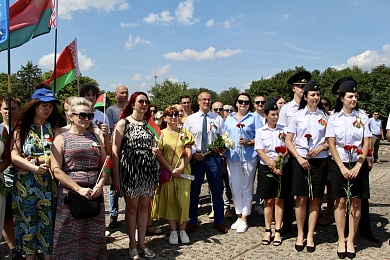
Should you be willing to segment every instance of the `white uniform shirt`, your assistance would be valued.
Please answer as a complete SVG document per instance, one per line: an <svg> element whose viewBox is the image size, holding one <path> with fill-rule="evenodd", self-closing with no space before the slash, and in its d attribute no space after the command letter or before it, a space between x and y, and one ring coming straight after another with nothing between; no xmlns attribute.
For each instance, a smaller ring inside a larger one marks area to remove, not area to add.
<svg viewBox="0 0 390 260"><path fill-rule="evenodd" d="M256 130L255 141L255 150L262 149L271 160L275 160L278 155L275 150L275 147L280 146L285 146L285 142L281 139L280 135L285 133L284 132L284 127L281 125L277 124L275 128L273 129L269 128L268 124L266 124L266 125ZM260 162L262 165L266 165L266 164L261 158ZM284 161L285 164L288 160L288 156L287 156Z"/></svg>
<svg viewBox="0 0 390 260"><path fill-rule="evenodd" d="M202 143L202 135L203 121L204 117L202 112L198 111L188 117L184 123L183 127L193 134L195 143L192 147L192 153L195 153L197 151L201 151ZM208 144L211 144L217 136L217 133L224 134L225 125L224 124L224 120L219 115L209 111L207 114L207 128Z"/></svg>
<svg viewBox="0 0 390 260"><path fill-rule="evenodd" d="M346 114L342 109L341 111L330 116L326 130L326 137L335 137L336 141L336 147L342 161L345 162L349 162L349 154L344 148L345 145L354 145L358 147L358 149L362 149L362 142L364 137L372 137L372 134L368 126L368 119L367 115L358 111L354 110L351 114ZM356 162L358 158L356 151L352 157L352 162Z"/></svg>
<svg viewBox="0 0 390 260"><path fill-rule="evenodd" d="M299 106L300 105L296 103L295 100L293 100L289 102L281 108L279 116L278 124L282 125L285 127L287 127L293 114L298 110Z"/></svg>
<svg viewBox="0 0 390 260"><path fill-rule="evenodd" d="M325 144L325 138L326 126L328 119L328 115L324 114L322 110L318 108L315 112L310 112L306 107L300 110L299 110L292 116L286 132L295 134L295 148L301 157L305 158L308 151L321 145ZM319 153L315 158L326 158L328 155L328 151L324 150ZM304 136L309 133L311 136L309 139Z"/></svg>

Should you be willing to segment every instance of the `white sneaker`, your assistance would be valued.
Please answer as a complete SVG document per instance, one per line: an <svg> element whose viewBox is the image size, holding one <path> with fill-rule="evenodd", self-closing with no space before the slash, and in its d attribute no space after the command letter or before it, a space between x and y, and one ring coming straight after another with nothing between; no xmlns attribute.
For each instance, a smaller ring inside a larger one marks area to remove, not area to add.
<svg viewBox="0 0 390 260"><path fill-rule="evenodd" d="M259 215L264 215L264 211L262 207L261 206L257 206L256 205L255 210Z"/></svg>
<svg viewBox="0 0 390 260"><path fill-rule="evenodd" d="M108 230L105 231L105 236L107 237L111 235L111 232Z"/></svg>
<svg viewBox="0 0 390 260"><path fill-rule="evenodd" d="M169 241L170 244L174 245L178 244L178 235L177 231L171 231Z"/></svg>
<svg viewBox="0 0 390 260"><path fill-rule="evenodd" d="M236 230L240 224L242 220L239 218L238 218L235 223L234 222L231 226L231 229Z"/></svg>
<svg viewBox="0 0 390 260"><path fill-rule="evenodd" d="M246 231L248 228L247 222L245 221L240 221L240 222L236 230L237 233L242 233L246 232Z"/></svg>
<svg viewBox="0 0 390 260"><path fill-rule="evenodd" d="M180 237L180 240L182 244L186 244L190 243L190 240L185 230L181 230L179 233Z"/></svg>

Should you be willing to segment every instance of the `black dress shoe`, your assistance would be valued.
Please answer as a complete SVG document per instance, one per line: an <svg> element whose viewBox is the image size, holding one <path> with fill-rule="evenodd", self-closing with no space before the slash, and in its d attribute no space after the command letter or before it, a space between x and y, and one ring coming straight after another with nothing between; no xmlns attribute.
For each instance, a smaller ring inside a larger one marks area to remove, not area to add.
<svg viewBox="0 0 390 260"><path fill-rule="evenodd" d="M197 227L197 225L195 224L188 224L186 228L186 232L189 234L193 233Z"/></svg>
<svg viewBox="0 0 390 260"><path fill-rule="evenodd" d="M380 240L371 233L367 233L369 234L360 234L360 236L371 242L376 243L380 243Z"/></svg>
<svg viewBox="0 0 390 260"><path fill-rule="evenodd" d="M215 228L222 233L226 234L227 232L228 234L228 229L222 224L215 224Z"/></svg>
<svg viewBox="0 0 390 260"><path fill-rule="evenodd" d="M356 252L350 253L352 252L346 252L346 254L347 258L352 259L356 257Z"/></svg>
<svg viewBox="0 0 390 260"><path fill-rule="evenodd" d="M301 251L303 250L305 246L303 245L299 245L295 244L295 247L296 251L300 252Z"/></svg>
<svg viewBox="0 0 390 260"><path fill-rule="evenodd" d="M315 246L306 246L307 250L309 253L313 253L315 250Z"/></svg>
<svg viewBox="0 0 390 260"><path fill-rule="evenodd" d="M347 252L338 252L337 250L337 256L341 259L345 259L347 255Z"/></svg>

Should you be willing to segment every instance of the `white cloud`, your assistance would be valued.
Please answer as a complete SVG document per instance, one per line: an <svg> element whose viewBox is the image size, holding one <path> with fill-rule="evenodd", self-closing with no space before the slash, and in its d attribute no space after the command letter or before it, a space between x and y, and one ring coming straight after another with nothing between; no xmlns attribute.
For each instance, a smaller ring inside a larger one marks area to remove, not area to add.
<svg viewBox="0 0 390 260"><path fill-rule="evenodd" d="M161 76L168 73L171 67L171 65L166 65L162 67L156 69L156 74L157 76Z"/></svg>
<svg viewBox="0 0 390 260"><path fill-rule="evenodd" d="M238 54L242 53L242 50L240 49L233 50L229 49L217 51L214 47L209 47L208 49L202 52L198 52L194 50L188 49L187 49L182 52L173 52L165 54L164 55L165 59L180 60L188 60L192 59L197 61L204 60L212 60L216 58L225 58Z"/></svg>
<svg viewBox="0 0 390 260"><path fill-rule="evenodd" d="M161 25L169 25L175 20L184 25L191 25L196 23L200 21L200 18L194 18L195 7L194 6L193 0L187 0L183 2L180 2L178 6L175 10L175 15L171 15L171 13L169 10L165 10L160 13L151 13L147 15L147 16L143 18L143 21L147 23Z"/></svg>
<svg viewBox="0 0 390 260"><path fill-rule="evenodd" d="M289 48L299 52L306 53L308 53L318 55L327 56L326 54L314 51L301 48L297 47L296 46L292 44L287 42L283 42L283 46L284 45Z"/></svg>
<svg viewBox="0 0 390 260"><path fill-rule="evenodd" d="M144 88L145 88L150 86L146 83L144 82L142 83L138 85L137 84L137 88L143 89Z"/></svg>
<svg viewBox="0 0 390 260"><path fill-rule="evenodd" d="M229 28L233 25L239 25L240 23L239 24L238 20L243 19L244 16L242 15L237 15L239 16L232 17L228 19L223 22L223 27L225 28Z"/></svg>
<svg viewBox="0 0 390 260"><path fill-rule="evenodd" d="M94 67L95 67L95 61L92 59L82 54L79 50L78 55L78 60L79 66L81 73ZM54 68L54 53L50 53L41 57L38 61L38 63L41 67L46 68L49 70L53 70ZM57 61L60 54L58 52L57 57Z"/></svg>
<svg viewBox="0 0 390 260"><path fill-rule="evenodd" d="M205 25L208 27L210 27L214 26L214 22L215 24L214 19L211 19L207 21Z"/></svg>
<svg viewBox="0 0 390 260"><path fill-rule="evenodd" d="M142 78L141 74L137 73L138 74L134 74L131 78L131 80L136 81L143 79Z"/></svg>
<svg viewBox="0 0 390 260"><path fill-rule="evenodd" d="M143 39L138 36L133 40L133 39L132 35L129 35L129 37L127 41L125 43L125 47L126 49L130 49L136 46L137 45L150 45L151 43L150 41Z"/></svg>
<svg viewBox="0 0 390 260"><path fill-rule="evenodd" d="M353 56L348 59L346 64L342 64L333 66L332 67L339 70L344 69L348 67L358 66L360 68L366 70L368 70L375 67L379 65L385 64L386 66L390 66L390 44L385 44L383 47L382 53L381 53L377 50L367 50L360 54L356 56Z"/></svg>
<svg viewBox="0 0 390 260"><path fill-rule="evenodd" d="M143 21L148 23L155 24L169 25L175 18L172 16L171 16L169 11L163 11L160 13L156 13L158 14L152 13L148 14L147 16L143 18Z"/></svg>
<svg viewBox="0 0 390 260"><path fill-rule="evenodd" d="M95 1L87 0L68 0L64 1L59 1L59 6L58 8L59 12L59 16L64 19L72 19L72 12L88 11L95 10L108 12L117 11L121 11L129 9L129 5L127 0L93 0Z"/></svg>
<svg viewBox="0 0 390 260"><path fill-rule="evenodd" d="M120 27L127 27L134 28L138 26L138 24L136 23L128 23L120 22Z"/></svg>
<svg viewBox="0 0 390 260"><path fill-rule="evenodd" d="M168 80L174 83L178 83L180 81L176 78L174 78L170 77L169 79L168 77Z"/></svg>
<svg viewBox="0 0 390 260"><path fill-rule="evenodd" d="M183 3L181 1L175 11L176 17L178 22L184 25L191 25L196 23L200 21L200 19L199 18L195 18L193 17L195 10L193 0L188 0Z"/></svg>

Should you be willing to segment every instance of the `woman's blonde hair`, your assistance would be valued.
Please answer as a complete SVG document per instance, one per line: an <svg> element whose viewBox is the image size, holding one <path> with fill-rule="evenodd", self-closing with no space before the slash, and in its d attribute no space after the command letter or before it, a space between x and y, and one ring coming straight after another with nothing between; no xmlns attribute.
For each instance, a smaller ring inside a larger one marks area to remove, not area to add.
<svg viewBox="0 0 390 260"><path fill-rule="evenodd" d="M83 97L75 97L73 98L72 98L69 104L70 104L70 106L67 112L67 116L70 116L76 110L74 110L76 106L80 106L81 105L86 106L91 109L92 107L92 103L90 101Z"/></svg>

